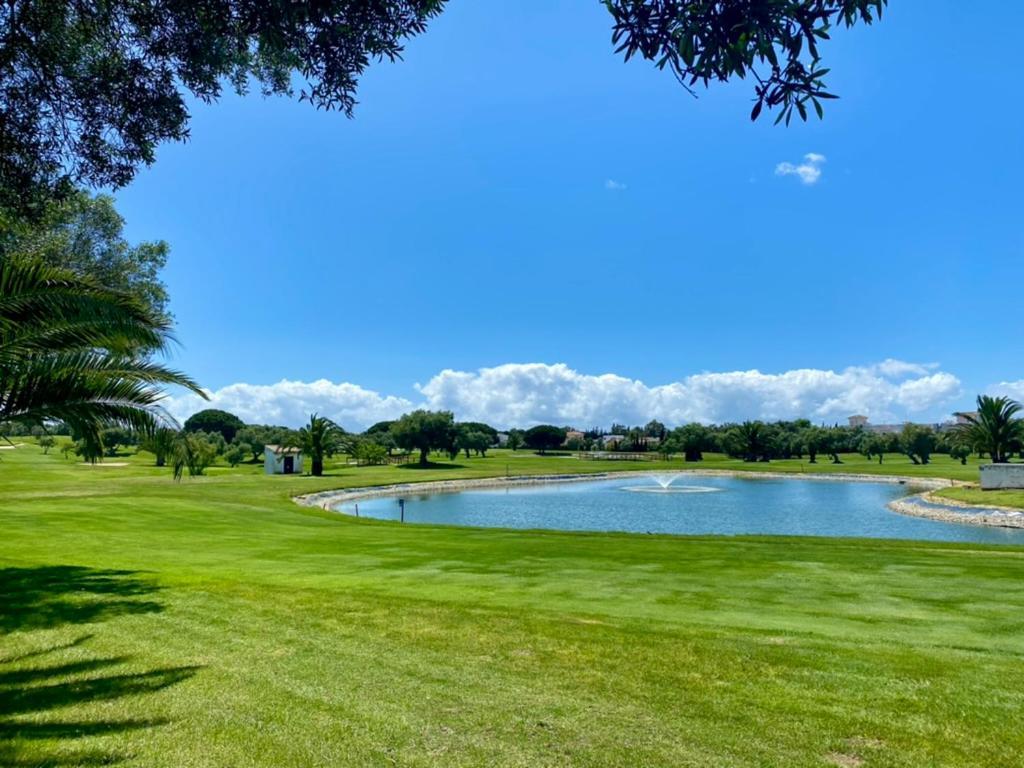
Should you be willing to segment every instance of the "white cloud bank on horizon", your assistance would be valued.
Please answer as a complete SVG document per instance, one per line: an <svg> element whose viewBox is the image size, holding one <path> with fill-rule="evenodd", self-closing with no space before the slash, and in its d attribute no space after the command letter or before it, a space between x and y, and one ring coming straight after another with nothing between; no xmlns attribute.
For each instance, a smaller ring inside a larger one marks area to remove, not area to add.
<svg viewBox="0 0 1024 768"><path fill-rule="evenodd" d="M936 369L937 365L888 360L872 365L851 367L838 371L803 368L770 375L756 370L697 374L669 384L653 386L614 374L593 375L580 373L563 364L515 363L471 371L443 370L417 389L420 401L381 394L350 383L282 381L271 385L234 384L210 393L209 404L192 395L168 398L167 409L180 420L205 407L223 408L248 422L299 426L313 411L331 418L349 429L364 429L376 421L393 418L416 407L452 410L458 420L480 420L501 428L546 423L584 427L608 426L613 422L640 424L656 418L672 426L692 421L708 423L760 418L767 420L805 418L823 422L843 422L847 416L860 412L878 423L932 413L951 404L961 393L960 381L953 375Z"/></svg>
<svg viewBox="0 0 1024 768"><path fill-rule="evenodd" d="M236 383L214 391L206 391L210 398L208 402L193 394L168 398L165 407L180 423L195 412L207 408L219 408L235 414L246 423L279 425L297 427L308 422L311 412L326 416L347 427L363 429L378 421L390 419L414 408L413 403L401 397L385 396L351 383L334 383L324 379L310 382L284 380L270 385Z"/></svg>
<svg viewBox="0 0 1024 768"><path fill-rule="evenodd" d="M779 176L786 176L793 175L798 176L801 182L806 185L812 185L818 182L822 174L821 166L826 162L826 157L822 154L810 152L804 155L803 162L797 165L790 162L781 162L776 165L775 174Z"/></svg>

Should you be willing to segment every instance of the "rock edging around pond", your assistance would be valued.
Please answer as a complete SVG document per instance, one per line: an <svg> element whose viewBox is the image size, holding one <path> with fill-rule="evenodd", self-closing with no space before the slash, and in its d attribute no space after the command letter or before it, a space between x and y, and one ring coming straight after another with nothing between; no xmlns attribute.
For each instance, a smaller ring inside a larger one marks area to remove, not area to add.
<svg viewBox="0 0 1024 768"><path fill-rule="evenodd" d="M933 496L932 490L889 502L888 507L893 511L901 514L945 522L1007 528L1024 528L1024 511L1006 507L973 505L958 501Z"/></svg>

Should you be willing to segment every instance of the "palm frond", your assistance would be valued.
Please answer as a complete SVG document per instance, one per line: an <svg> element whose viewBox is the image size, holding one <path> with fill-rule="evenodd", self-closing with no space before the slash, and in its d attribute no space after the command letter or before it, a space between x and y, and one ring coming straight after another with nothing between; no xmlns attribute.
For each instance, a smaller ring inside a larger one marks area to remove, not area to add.
<svg viewBox="0 0 1024 768"><path fill-rule="evenodd" d="M191 377L146 358L145 353L164 350L172 337L166 319L155 315L136 299L57 269L0 255L0 421L15 419L39 423L49 420L64 420L89 444L98 444L100 431L108 426L118 425L146 434L162 424L174 424L161 405L166 385L181 386L206 398L205 394Z"/></svg>
<svg viewBox="0 0 1024 768"><path fill-rule="evenodd" d="M15 355L55 349L101 347L116 352L144 349L152 351L165 349L171 338L169 321L153 314L135 297L107 289L91 280L78 277L64 271L10 257L0 257L0 353L9 358Z"/></svg>
<svg viewBox="0 0 1024 768"><path fill-rule="evenodd" d="M960 414L965 421L955 427L954 436L957 441L976 450L988 453L994 463L1004 463L1008 458L1010 451L1024 439L1024 421L1015 416L1022 410L1021 404L1007 397L994 397L980 394L977 399L977 412L972 414Z"/></svg>

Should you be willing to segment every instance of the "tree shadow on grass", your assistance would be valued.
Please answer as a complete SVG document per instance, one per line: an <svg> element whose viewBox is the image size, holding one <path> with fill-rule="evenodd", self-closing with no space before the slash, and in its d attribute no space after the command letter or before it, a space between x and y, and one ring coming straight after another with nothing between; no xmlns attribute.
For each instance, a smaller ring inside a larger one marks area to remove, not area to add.
<svg viewBox="0 0 1024 768"><path fill-rule="evenodd" d="M140 598L155 594L159 588L138 576L137 572L93 569L77 566L43 566L32 568L0 568L0 632L25 631L54 628L67 624L99 622L120 615L159 612L163 607L153 600Z"/></svg>
<svg viewBox="0 0 1024 768"><path fill-rule="evenodd" d="M465 465L456 463L434 462L428 462L427 464L411 463L398 465L398 469L403 471L414 470L430 470L461 469L465 468Z"/></svg>
<svg viewBox="0 0 1024 768"><path fill-rule="evenodd" d="M120 719L65 716L64 708L108 703L133 697L132 707L145 710L148 696L192 677L199 667L189 666L162 667L137 671L123 671L132 659L126 656L85 657L82 650L93 636L88 634L66 642L0 659L0 766L111 765L131 756L79 746L78 741L160 726L168 722L162 718L129 717ZM160 612L163 606L151 598L159 589L135 572L91 569L75 566L47 566L35 568L0 568L0 634L60 628L69 624L98 623L126 615Z"/></svg>

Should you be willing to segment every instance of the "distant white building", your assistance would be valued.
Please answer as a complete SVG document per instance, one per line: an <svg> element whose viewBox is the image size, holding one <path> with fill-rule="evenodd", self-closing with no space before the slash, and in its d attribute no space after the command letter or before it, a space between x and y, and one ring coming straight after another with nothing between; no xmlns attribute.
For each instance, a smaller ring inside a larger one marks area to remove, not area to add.
<svg viewBox="0 0 1024 768"><path fill-rule="evenodd" d="M303 470L303 460L300 448L290 447L284 447L277 445L266 445L264 452L265 474L300 474Z"/></svg>
<svg viewBox="0 0 1024 768"><path fill-rule="evenodd" d="M849 426L852 428L863 427L867 427L869 419L866 415L853 415L848 417Z"/></svg>
<svg viewBox="0 0 1024 768"><path fill-rule="evenodd" d="M903 428L905 424L880 424L876 425L868 424L866 428L869 432L876 434L892 434L899 433Z"/></svg>
<svg viewBox="0 0 1024 768"><path fill-rule="evenodd" d="M625 437L627 436L614 434L601 435L600 441L603 447L611 447L617 445L627 438Z"/></svg>
<svg viewBox="0 0 1024 768"><path fill-rule="evenodd" d="M957 412L954 414L956 421L955 423L959 425L972 423L977 419L979 415L977 411L970 412Z"/></svg>
<svg viewBox="0 0 1024 768"><path fill-rule="evenodd" d="M582 431L574 430L567 430L565 439L563 445L567 444L571 441L575 440L578 441L584 441L585 435Z"/></svg>
<svg viewBox="0 0 1024 768"><path fill-rule="evenodd" d="M503 448L507 446L509 438L509 434L506 432L499 432L496 437L498 446L499 447Z"/></svg>

